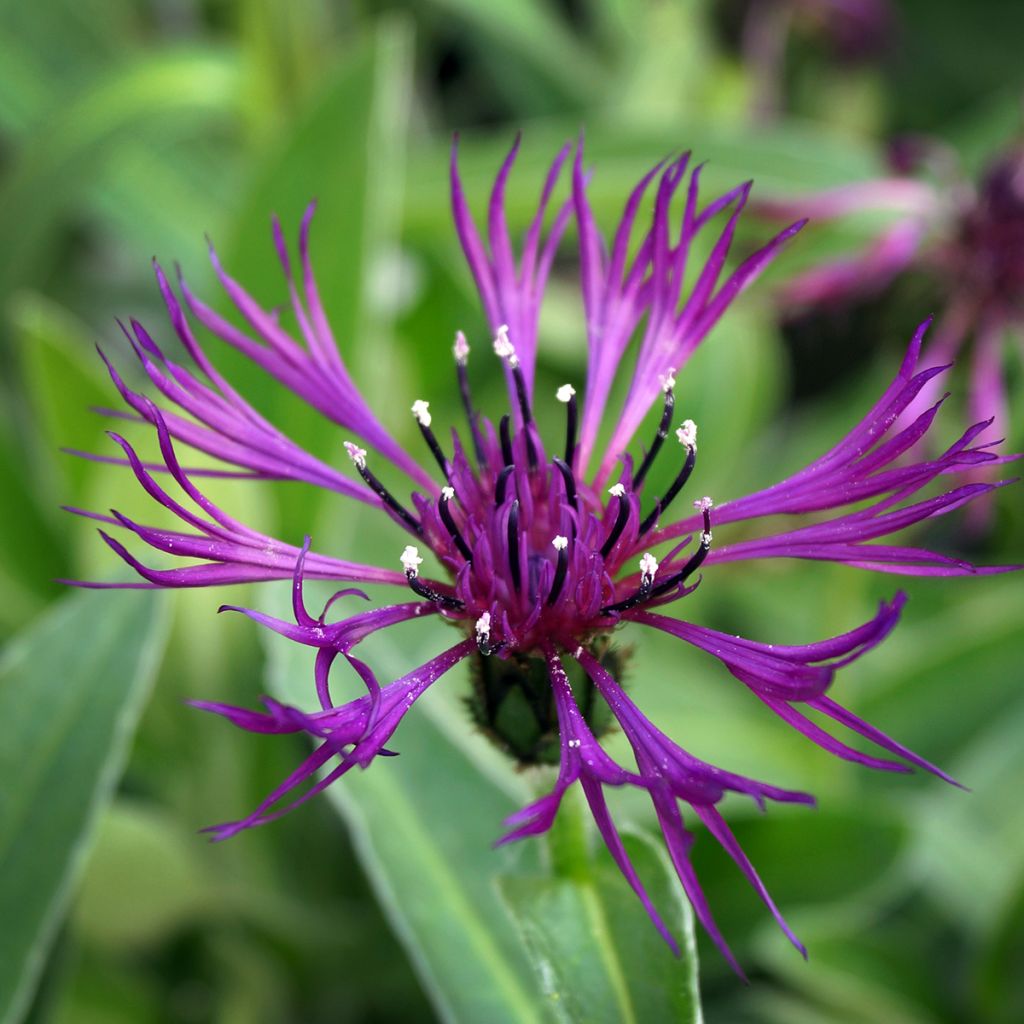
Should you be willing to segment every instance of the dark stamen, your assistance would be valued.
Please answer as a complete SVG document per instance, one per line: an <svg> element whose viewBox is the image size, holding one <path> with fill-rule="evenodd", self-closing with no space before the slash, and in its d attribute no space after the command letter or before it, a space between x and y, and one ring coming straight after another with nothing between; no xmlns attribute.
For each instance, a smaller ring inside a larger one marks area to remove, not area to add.
<svg viewBox="0 0 1024 1024"><path fill-rule="evenodd" d="M438 505L438 511L441 519L458 549L468 563L472 561L472 552L453 519L448 499L455 493L448 494L449 489L445 488L442 492Z"/></svg>
<svg viewBox="0 0 1024 1024"><path fill-rule="evenodd" d="M552 606L558 598L565 582L568 565L568 543L567 538L559 538L567 542L558 547L558 552L556 568L550 592L546 602L548 606Z"/></svg>
<svg viewBox="0 0 1024 1024"><path fill-rule="evenodd" d="M656 436L644 458L639 469L634 478L633 483L634 490L639 490L654 460L661 448L668 434L674 409L674 391L670 388L665 389L663 413L657 429Z"/></svg>
<svg viewBox="0 0 1024 1024"><path fill-rule="evenodd" d="M562 475L566 491L566 496L569 503L573 508L578 510L578 505L576 487L573 473L569 465L564 461L556 456L552 460L554 465Z"/></svg>
<svg viewBox="0 0 1024 1024"><path fill-rule="evenodd" d="M503 463L506 466L512 466L514 462L514 457L511 436L511 421L509 415L503 415L500 421L499 428L499 432Z"/></svg>
<svg viewBox="0 0 1024 1024"><path fill-rule="evenodd" d="M672 501L686 483L694 468L696 456L696 448L688 446L687 458L681 471L663 498L656 499L654 508L640 526L639 535L642 535L654 526L662 512Z"/></svg>
<svg viewBox="0 0 1024 1024"><path fill-rule="evenodd" d="M533 419L527 391L526 382L521 366L517 360L510 360L512 373L523 422L523 429L529 468L532 473L537 469L537 456L530 429Z"/></svg>
<svg viewBox="0 0 1024 1024"><path fill-rule="evenodd" d="M478 636L477 641L480 654L484 656L489 656L495 654L504 646L503 642L499 642L493 643L488 640L486 641Z"/></svg>
<svg viewBox="0 0 1024 1024"><path fill-rule="evenodd" d="M465 606L461 600L441 594L424 582L409 569L406 573L407 581L412 590L418 595L431 602L448 609L461 609Z"/></svg>
<svg viewBox="0 0 1024 1024"><path fill-rule="evenodd" d="M410 530L418 536L423 537L423 528L420 522L394 498L381 482L366 465L365 452L346 441L345 446L360 475L367 484L378 496L402 521Z"/></svg>
<svg viewBox="0 0 1024 1024"><path fill-rule="evenodd" d="M516 498L510 506L507 530L507 540L509 563L510 570L514 589L518 592L521 586L519 535L519 502Z"/></svg>
<svg viewBox="0 0 1024 1024"><path fill-rule="evenodd" d="M514 466L508 464L501 472L497 478L495 486L495 506L499 507L504 503L507 487L507 483L514 471Z"/></svg>
<svg viewBox="0 0 1024 1024"><path fill-rule="evenodd" d="M711 541L711 533L710 512L709 508L703 508L703 528L699 548L680 571L651 590L650 597L655 598L672 590L687 580L701 565L709 553Z"/></svg>
<svg viewBox="0 0 1024 1024"><path fill-rule="evenodd" d="M447 460L430 426L430 415L427 411L427 403L416 402L413 407L413 412L422 435L446 479L450 479L450 468Z"/></svg>
<svg viewBox="0 0 1024 1024"><path fill-rule="evenodd" d="M621 535L627 523L629 512L629 504L627 496L624 492L616 495L619 505L616 521L609 535L602 546L600 551L602 558L607 558L609 554Z"/></svg>
<svg viewBox="0 0 1024 1024"><path fill-rule="evenodd" d="M711 541L710 516L709 508L703 508L703 530L699 547L682 569L657 585L653 587L654 576L643 578L637 592L625 599L601 609L602 614L622 613L652 598L657 598L683 584L701 565L709 553Z"/></svg>
<svg viewBox="0 0 1024 1024"><path fill-rule="evenodd" d="M479 429L478 416L473 407L470 390L467 365L467 359L469 348L462 333L457 332L454 350L460 395L472 436L474 448L478 464L482 466L485 460L483 440Z"/></svg>
<svg viewBox="0 0 1024 1024"><path fill-rule="evenodd" d="M571 467L574 462L576 449L578 418L578 408L574 390L568 384L559 389L557 396L561 402L563 394L567 394L567 416L565 450L565 463Z"/></svg>

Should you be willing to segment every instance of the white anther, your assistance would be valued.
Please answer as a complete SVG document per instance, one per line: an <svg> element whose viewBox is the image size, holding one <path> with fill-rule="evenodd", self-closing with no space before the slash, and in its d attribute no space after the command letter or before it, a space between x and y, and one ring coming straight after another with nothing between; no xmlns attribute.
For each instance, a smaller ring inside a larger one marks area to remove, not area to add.
<svg viewBox="0 0 1024 1024"><path fill-rule="evenodd" d="M411 545L406 546L400 557L400 561L407 576L415 579L419 574L419 566L424 561L419 555L417 547Z"/></svg>
<svg viewBox="0 0 1024 1024"><path fill-rule="evenodd" d="M675 374L676 367L670 367L665 375L659 375L659 379L663 392L667 393L675 388L676 383Z"/></svg>
<svg viewBox="0 0 1024 1024"><path fill-rule="evenodd" d="M361 469L365 467L367 454L366 450L349 441L344 441L344 447L349 457L356 466Z"/></svg>
<svg viewBox="0 0 1024 1024"><path fill-rule="evenodd" d="M460 330L455 333L455 339L453 347L453 354L457 364L462 365L466 364L470 348L463 332Z"/></svg>
<svg viewBox="0 0 1024 1024"><path fill-rule="evenodd" d="M575 388L570 384L564 384L556 390L556 399L562 403L568 403L576 393Z"/></svg>
<svg viewBox="0 0 1024 1024"><path fill-rule="evenodd" d="M574 739L570 739L566 742L568 747L574 749L581 747L581 740L577 738Z"/></svg>
<svg viewBox="0 0 1024 1024"><path fill-rule="evenodd" d="M696 510L702 513L708 511L714 507L712 499L708 496L703 497L694 501L693 505Z"/></svg>
<svg viewBox="0 0 1024 1024"><path fill-rule="evenodd" d="M432 417L429 411L429 402L422 400L415 400L412 406L411 410L414 416L421 426L426 427L430 427L432 421Z"/></svg>
<svg viewBox="0 0 1024 1024"><path fill-rule="evenodd" d="M609 488L608 493L614 497L619 498L623 497L625 493L625 488L622 483L618 483Z"/></svg>
<svg viewBox="0 0 1024 1024"><path fill-rule="evenodd" d="M643 582L648 584L652 582L659 566L657 558L647 551L641 558L639 562L639 566L641 573L641 577Z"/></svg>
<svg viewBox="0 0 1024 1024"><path fill-rule="evenodd" d="M693 420L687 419L683 423L675 432L680 444L695 452L697 448L697 425Z"/></svg>
<svg viewBox="0 0 1024 1024"><path fill-rule="evenodd" d="M568 538L562 535L558 535L551 541L554 548L559 551L566 549L568 545Z"/></svg>
<svg viewBox="0 0 1024 1024"><path fill-rule="evenodd" d="M475 624L475 632L479 643L488 643L490 636L491 616L489 612L484 612L478 619Z"/></svg>
<svg viewBox="0 0 1024 1024"><path fill-rule="evenodd" d="M499 358L508 360L510 367L515 368L518 364L518 359L515 353L515 348L510 341L508 335L509 326L504 324L497 327L496 336L493 343L493 348L495 353Z"/></svg>
<svg viewBox="0 0 1024 1024"><path fill-rule="evenodd" d="M454 497L455 493L454 488L448 486L442 487L441 494L442 498L446 501L450 501Z"/></svg>
<svg viewBox="0 0 1024 1024"><path fill-rule="evenodd" d="M701 539L702 545L706 547L710 547L712 542L712 533L709 531L701 533Z"/></svg>

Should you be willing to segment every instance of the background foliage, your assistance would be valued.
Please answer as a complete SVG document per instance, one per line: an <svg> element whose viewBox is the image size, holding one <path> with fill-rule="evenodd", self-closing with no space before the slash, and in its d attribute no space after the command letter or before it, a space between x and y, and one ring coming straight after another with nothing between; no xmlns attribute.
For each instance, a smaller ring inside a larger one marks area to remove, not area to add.
<svg viewBox="0 0 1024 1024"><path fill-rule="evenodd" d="M673 962L604 860L592 856L571 812L550 846L489 851L502 819L533 786L465 727L455 679L398 733L402 753L273 826L211 847L195 831L248 810L303 754L302 742L243 736L183 705L189 696L251 704L261 692L288 693L306 677L300 653L270 645L247 621L217 619L218 593L67 595L55 578L117 572L92 530L58 510L59 504L146 509L120 469L59 455L62 445L110 453L95 407L114 402L92 345L125 356L112 317L137 316L167 340L149 259L180 260L198 291L212 294L203 233L215 239L231 271L269 305L283 296L266 220L273 209L292 230L310 196L319 197L314 253L329 311L355 373L396 433L409 433L408 395L449 396L448 344L456 326L479 334L482 321L447 218L446 167L452 131L460 130L467 192L481 202L499 158L519 128L526 142L508 201L522 224L554 148L585 124L599 218L610 224L629 185L656 159L684 147L708 161L709 190L753 176L761 193L814 188L879 173L887 133L938 132L974 167L1019 131L1021 5L987 2L984 18L955 0L904 0L887 50L869 67L839 67L813 35L793 41L784 87L791 115L751 125L754 86L735 49L740 5L613 0L367 0L361 3L253 0L0 0L0 494L0 629L10 642L0 665L0 1020L76 1024L159 1021L696 1020L694 961ZM812 953L809 966L791 951L719 849L698 838L695 859L725 929L755 981L745 990L713 952L700 960L704 1019L725 1024L1014 1022L1024 1018L1024 762L1020 583L1009 578L912 582L905 622L884 647L840 676L842 698L972 787L966 794L927 778L877 777L826 757L770 720L705 660L654 639L637 652L630 680L645 710L697 756L819 794L820 810L730 808L737 832ZM813 455L868 402L934 296L906 288L850 315L782 332L773 321L769 279L738 305L689 369L681 392L702 433L702 484L709 493L740 493ZM801 643L862 621L894 582L836 568L777 565L755 573L724 565L687 607L706 624ZM395 537L305 492L216 485L212 495L295 543L311 527L320 544L394 555ZM540 372L553 386L579 370L582 348L577 300L556 286L546 315ZM231 366L260 407L321 456L337 459L341 441L246 366ZM1021 498L1005 491L989 537L977 540L952 521L939 540L985 561L1022 559ZM635 851L686 935L689 917L644 831L648 811L625 795ZM794 267L858 240L860 225L806 232L787 258ZM379 668L413 664L416 638L405 651L376 650ZM242 591L230 599L266 607L271 596Z"/></svg>

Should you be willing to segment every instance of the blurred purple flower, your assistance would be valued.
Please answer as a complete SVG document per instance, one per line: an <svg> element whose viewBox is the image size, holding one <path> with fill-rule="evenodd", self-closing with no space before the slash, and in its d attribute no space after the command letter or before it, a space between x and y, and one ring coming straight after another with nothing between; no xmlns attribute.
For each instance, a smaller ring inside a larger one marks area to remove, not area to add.
<svg viewBox="0 0 1024 1024"><path fill-rule="evenodd" d="M933 422L937 405L900 430L893 425L942 367L919 369L922 326L891 385L850 433L814 462L766 490L716 503L699 496L691 514L676 518L671 507L697 467L697 425L675 417L675 377L736 296L803 224L794 223L727 273L725 265L749 182L701 207L697 199L701 168L683 157L654 167L630 194L614 236L605 243L589 205L581 148L564 147L555 160L518 253L506 225L503 198L518 142L497 174L482 239L465 202L453 151L451 185L456 230L481 296L497 358L507 378L509 410L495 426L474 405L468 374L469 343L458 332L453 349L456 378L469 441L436 435L428 402L417 399L411 409L435 468L430 474L377 421L353 383L324 316L307 250L311 208L301 224L296 274L276 220L273 228L298 333L258 305L211 256L220 281L247 327L239 329L204 304L181 281L180 299L158 266L155 273L176 335L194 366L171 360L137 321L125 331L163 406L131 388L108 361L111 376L133 419L154 425L163 462L147 466L123 437L111 434L144 490L183 522L178 531L146 526L124 515L83 513L192 564L152 569L103 530L102 537L143 579L89 586L188 587L291 578L293 621L235 608L268 628L317 651L314 683L320 710L308 713L265 698L265 712L198 702L244 729L268 733L308 732L315 751L246 818L211 829L217 839L279 817L351 770L383 755L402 717L425 690L462 660L473 662L477 723L521 762L558 764L553 792L512 816L503 843L548 830L567 788L579 782L606 846L668 944L677 948L634 870L606 804L605 787L635 786L648 793L674 865L699 918L730 963L736 963L716 925L690 863L691 834L679 808L681 800L734 859L795 945L802 951L716 806L731 791L755 800L812 803L813 797L737 775L698 760L654 727L615 679L625 656L609 643L613 631L625 624L666 633L709 653L776 714L823 749L850 761L895 772L919 766L948 780L941 771L843 708L826 694L836 671L883 641L898 620L904 596L880 604L876 617L840 636L801 646L764 645L659 613L700 585L699 569L730 561L785 558L832 561L893 574L952 576L986 571L932 550L876 540L964 504L998 485L978 482L924 496L926 486L998 457L977 441L980 422L938 457L919 462L905 457ZM217 457L227 475L307 482L377 508L406 535L391 569L349 561L265 536L229 515L208 499L175 455L180 444ZM350 476L307 453L256 412L212 365L193 334L193 321L247 356L359 442L344 441L354 471ZM539 307L562 235L571 220L578 230L580 279L589 357L585 381L543 397L533 393ZM353 650L369 634L429 614L455 625L458 641L409 674L382 684ZM318 615L307 610L303 590L306 579L393 585L411 593L411 599L329 621L332 604L361 591L341 588ZM543 439L533 418L535 404L553 398L565 406L565 438ZM332 694L331 669L340 656L367 687L364 696L339 704ZM635 767L620 766L599 746L599 735L616 722L633 748ZM822 715L894 757L863 754L824 730ZM670 486L653 495L647 479L654 460L673 463ZM377 473L383 460L405 477L411 496L386 487ZM646 449L633 437L654 403L662 409ZM510 726L500 711L513 698L529 707L525 725ZM625 374L629 384L621 410L609 410L613 379ZM553 191L568 164L569 196L549 217ZM710 235L703 265L692 267L694 240ZM443 569L435 580L421 569L426 554ZM637 334L635 368L622 362ZM650 220L640 224L643 199L652 197ZM773 519L814 513L805 523Z"/></svg>
<svg viewBox="0 0 1024 1024"><path fill-rule="evenodd" d="M854 184L795 199L760 201L758 213L788 219L796 208L814 220L829 221L881 210L898 214L861 252L801 272L782 287L779 302L786 315L813 308L830 309L877 294L908 269L921 270L938 283L946 300L927 349L929 360L949 365L971 339L968 397L970 421L991 418L991 436L1005 437L1009 428L1004 348L1011 339L1024 355L1024 146L1012 146L990 163L976 187L954 171L951 154L924 140L905 140L893 151L893 164L902 172L899 176ZM940 185L910 177L909 170L922 163L936 165L948 184ZM938 397L939 381L924 390L911 414Z"/></svg>

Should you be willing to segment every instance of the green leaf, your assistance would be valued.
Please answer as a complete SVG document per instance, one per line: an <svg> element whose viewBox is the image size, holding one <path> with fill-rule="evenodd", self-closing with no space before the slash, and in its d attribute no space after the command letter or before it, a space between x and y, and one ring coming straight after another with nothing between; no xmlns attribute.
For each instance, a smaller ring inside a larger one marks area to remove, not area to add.
<svg viewBox="0 0 1024 1024"><path fill-rule="evenodd" d="M391 313L372 300L381 286L382 267L399 234L404 174L404 144L411 88L411 38L404 22L384 18L373 33L353 48L313 105L296 121L293 130L257 165L225 253L225 267L266 307L288 304L286 283L272 244L269 219L276 212L290 246L295 241L304 210L312 199L319 201L310 234L311 257L319 289L336 341L355 380L361 369L385 364L389 358ZM342 439L336 427L312 411L307 403L268 379L264 373L233 352L223 353L233 381L289 435L317 455L337 459ZM284 496L285 522L308 523L317 495L306 492ZM371 403L386 382L384 374L372 373L377 385L362 389Z"/></svg>
<svg viewBox="0 0 1024 1024"><path fill-rule="evenodd" d="M1024 808L1006 795L1019 791L1024 782L1024 749L1019 741L1024 723L1024 703L1017 697L961 757L951 765L952 774L972 789L967 793L948 788L929 792L916 811L916 847L911 858L913 877L921 882L937 902L962 928L984 932L992 928L1010 903L1021 876L1020 837L1024 832Z"/></svg>
<svg viewBox="0 0 1024 1024"><path fill-rule="evenodd" d="M233 113L238 74L233 61L216 52L187 49L151 54L142 60L126 62L80 91L32 136L32 140L18 152L0 190L0 220L5 226L5 258L0 267L0 297L36 276L56 226L80 198L93 177L95 169L108 159L113 143L153 123L186 125L191 131L204 118L223 121Z"/></svg>
<svg viewBox="0 0 1024 1024"><path fill-rule="evenodd" d="M364 772L351 772L327 791L349 825L358 854L384 910L408 952L430 998L444 1021L495 1024L541 1020L541 1003L517 932L498 895L495 879L518 870L536 870L536 847L492 849L504 819L520 804L465 748L485 741L469 734L469 722L451 720L463 710L446 704L440 693L427 693L404 719L389 747L400 752L401 757L380 759ZM309 708L313 685L311 651L268 634L268 686L278 699ZM394 678L450 643L450 632L436 622L422 622L426 628L416 646L368 640L358 649L383 682ZM449 692L461 684L457 669L436 684ZM462 730L462 743L451 740L451 730Z"/></svg>
<svg viewBox="0 0 1024 1024"><path fill-rule="evenodd" d="M98 451L107 424L89 408L112 404L113 388L94 349L87 328L58 305L38 294L20 293L14 300L11 311L23 393L27 396L35 427L30 443L38 449L35 460L58 478L49 482L64 501L71 501L81 498L81 486L91 467L87 461L57 454L60 447L72 447L92 451Z"/></svg>
<svg viewBox="0 0 1024 1024"><path fill-rule="evenodd" d="M137 800L119 798L109 807L99 827L95 852L85 873L72 915L76 935L89 945L136 952L167 941L176 929L209 915L223 904L222 894L205 875L194 836L178 825L170 816Z"/></svg>
<svg viewBox="0 0 1024 1024"><path fill-rule="evenodd" d="M0 799L0 1022L12 1024L22 1018L91 841L99 811L108 801L119 776L131 738L159 660L164 632L163 605L156 597L114 592L105 594L82 593L64 600L50 615L8 646L0 660L0 774L8 783Z"/></svg>
<svg viewBox="0 0 1024 1024"><path fill-rule="evenodd" d="M691 909L660 848L640 834L623 836L627 849L651 896L683 950L681 959L675 958L605 850L584 872L576 870L571 877L520 876L502 879L501 891L518 922L549 1005L557 1019L568 1024L640 1024L651 1021L701 1022L696 950Z"/></svg>

